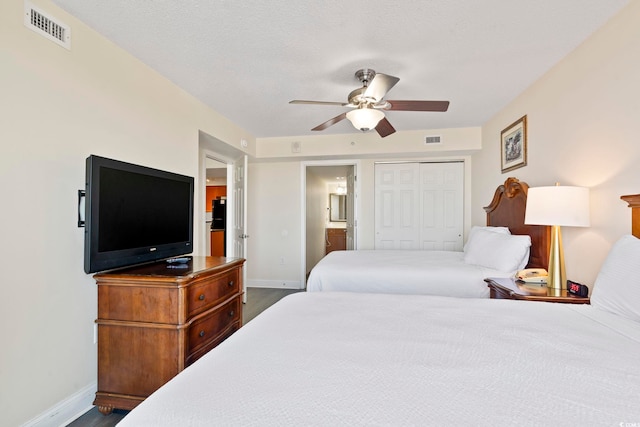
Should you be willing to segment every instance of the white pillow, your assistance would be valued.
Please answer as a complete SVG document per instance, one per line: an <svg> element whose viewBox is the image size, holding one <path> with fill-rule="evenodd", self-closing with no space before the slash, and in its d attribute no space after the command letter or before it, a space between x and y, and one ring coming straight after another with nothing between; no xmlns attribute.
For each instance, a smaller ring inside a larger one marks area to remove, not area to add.
<svg viewBox="0 0 640 427"><path fill-rule="evenodd" d="M640 321L640 239L629 234L619 239L611 249L595 281L591 297L591 305L607 311L612 312L636 321Z"/></svg>
<svg viewBox="0 0 640 427"><path fill-rule="evenodd" d="M480 266L497 270L511 274L514 274L523 264L526 265L531 244L531 238L527 235L510 235L479 229L474 234L473 239L471 239L464 254L464 259L466 263Z"/></svg>
<svg viewBox="0 0 640 427"><path fill-rule="evenodd" d="M469 243L473 238L474 235L477 230L484 230L502 234L511 234L508 227L488 226L473 226L470 231L467 241L462 249L465 251Z"/></svg>

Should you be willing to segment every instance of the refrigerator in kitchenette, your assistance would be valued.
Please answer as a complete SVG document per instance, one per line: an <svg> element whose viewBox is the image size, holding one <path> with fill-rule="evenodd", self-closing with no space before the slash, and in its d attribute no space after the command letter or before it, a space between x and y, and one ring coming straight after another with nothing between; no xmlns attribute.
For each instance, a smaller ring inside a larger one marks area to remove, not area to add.
<svg viewBox="0 0 640 427"><path fill-rule="evenodd" d="M226 256L226 197L222 196L212 200L211 240L211 256Z"/></svg>

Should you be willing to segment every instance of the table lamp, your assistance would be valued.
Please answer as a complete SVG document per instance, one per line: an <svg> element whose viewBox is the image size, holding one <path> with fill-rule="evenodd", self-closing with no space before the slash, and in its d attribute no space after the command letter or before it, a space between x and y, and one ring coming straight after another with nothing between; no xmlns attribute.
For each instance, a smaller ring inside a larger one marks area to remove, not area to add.
<svg viewBox="0 0 640 427"><path fill-rule="evenodd" d="M548 271L548 279L547 286L557 290L566 289L566 274L560 226L572 226L585 227L590 225L589 208L589 189L584 187L562 186L554 186L528 188L525 216L525 224L534 225L546 225L551 226L551 240Z"/></svg>

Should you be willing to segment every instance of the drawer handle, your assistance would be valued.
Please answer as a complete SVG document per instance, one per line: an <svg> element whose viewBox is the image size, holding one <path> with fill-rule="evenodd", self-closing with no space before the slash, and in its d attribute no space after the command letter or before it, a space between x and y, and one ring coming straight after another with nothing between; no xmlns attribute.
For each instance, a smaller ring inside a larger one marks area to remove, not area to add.
<svg viewBox="0 0 640 427"><path fill-rule="evenodd" d="M205 295L204 294L200 294L202 295L199 295L198 299L201 301L205 299Z"/></svg>
<svg viewBox="0 0 640 427"><path fill-rule="evenodd" d="M204 337L205 333L205 331L203 330L199 332L199 336L202 337Z"/></svg>
<svg viewBox="0 0 640 427"><path fill-rule="evenodd" d="M234 285L234 281L232 280L228 282L228 286L231 287Z"/></svg>
<svg viewBox="0 0 640 427"><path fill-rule="evenodd" d="M233 310L232 309L229 313L229 317L233 317L235 315L235 311Z"/></svg>

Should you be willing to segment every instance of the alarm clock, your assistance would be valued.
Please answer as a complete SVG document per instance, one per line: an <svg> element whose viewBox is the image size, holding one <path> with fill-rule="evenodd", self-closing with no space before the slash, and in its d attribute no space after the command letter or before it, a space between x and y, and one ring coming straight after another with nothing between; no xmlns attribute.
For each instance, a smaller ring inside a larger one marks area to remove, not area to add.
<svg viewBox="0 0 640 427"><path fill-rule="evenodd" d="M587 297L589 292L589 288L586 286L576 282L570 281L572 280L567 280L567 291L571 294L582 297Z"/></svg>

